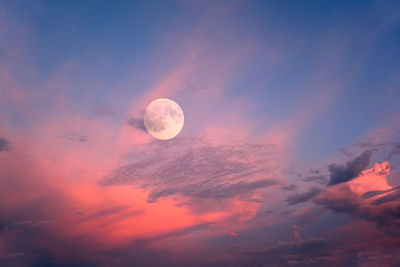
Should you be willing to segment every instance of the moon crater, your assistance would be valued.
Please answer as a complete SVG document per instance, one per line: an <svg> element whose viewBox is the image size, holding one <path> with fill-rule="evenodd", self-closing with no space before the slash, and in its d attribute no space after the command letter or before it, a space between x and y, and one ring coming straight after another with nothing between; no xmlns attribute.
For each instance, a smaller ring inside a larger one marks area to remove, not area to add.
<svg viewBox="0 0 400 267"><path fill-rule="evenodd" d="M180 132L183 127L184 121L184 115L182 110L180 106L175 102L169 99L165 98L161 98L155 100L150 103L146 109L144 117L144 122L146 129L149 134L157 139L166 140L170 139L174 137Z"/></svg>

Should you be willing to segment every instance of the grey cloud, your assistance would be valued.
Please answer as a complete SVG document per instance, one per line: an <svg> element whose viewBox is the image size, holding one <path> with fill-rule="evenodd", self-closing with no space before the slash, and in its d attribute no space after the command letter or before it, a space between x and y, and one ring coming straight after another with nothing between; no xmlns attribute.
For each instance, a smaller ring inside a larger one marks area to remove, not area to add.
<svg viewBox="0 0 400 267"><path fill-rule="evenodd" d="M387 190L376 190L372 191L369 191L363 194L362 197L363 198L365 199L373 197L379 195L383 194L389 191Z"/></svg>
<svg viewBox="0 0 400 267"><path fill-rule="evenodd" d="M313 175L317 175L321 172L319 170L311 168L309 168L308 172Z"/></svg>
<svg viewBox="0 0 400 267"><path fill-rule="evenodd" d="M359 156L354 159L349 161L343 166L338 165L334 163L329 165L328 168L331 174L330 176L329 185L333 185L346 182L358 176L369 164L372 153L372 150L367 150Z"/></svg>
<svg viewBox="0 0 400 267"><path fill-rule="evenodd" d="M311 187L307 192L295 194L290 196L286 199L286 201L288 204L289 205L293 205L301 203L311 199L312 198L319 194L322 190L319 188L315 187Z"/></svg>
<svg viewBox="0 0 400 267"><path fill-rule="evenodd" d="M298 186L294 184L292 184L285 186L281 187L282 190L285 191L292 191L296 190Z"/></svg>
<svg viewBox="0 0 400 267"><path fill-rule="evenodd" d="M400 185L399 187L397 187L387 190L381 190L369 191L363 194L362 197L362 198L367 199L365 198L370 198L376 196L389 192L391 192L395 190L400 189Z"/></svg>
<svg viewBox="0 0 400 267"><path fill-rule="evenodd" d="M132 127L136 129L142 130L142 131L146 132L146 129L143 118L141 117L133 117L128 120L128 124Z"/></svg>
<svg viewBox="0 0 400 267"><path fill-rule="evenodd" d="M372 203L374 205L380 205L384 203L400 199L400 191L398 188L396 191L388 194L379 198L374 200Z"/></svg>
<svg viewBox="0 0 400 267"><path fill-rule="evenodd" d="M199 138L177 138L167 141L156 140L150 144L140 147L131 155L133 163L120 167L111 174L100 181L100 185L105 186L122 184L138 186L151 189L148 201L153 202L162 197L177 194L191 197L216 199L249 194L258 188L262 188L276 184L273 178L279 171L278 163L273 159L275 146L260 144L238 143L227 145L211 145Z"/></svg>
<svg viewBox="0 0 400 267"><path fill-rule="evenodd" d="M323 175L313 175L315 176L310 176L303 178L303 181L308 182L314 182L322 184L326 184L327 182L327 177Z"/></svg>
<svg viewBox="0 0 400 267"><path fill-rule="evenodd" d="M185 187L177 188L169 188L158 192L154 190L149 196L149 202L155 202L159 198L179 193L183 195L188 196L200 198L214 198L216 199L233 197L239 195L251 194L253 192L257 189L271 186L277 184L276 180L270 179L265 179L252 182L240 182L232 184L223 184L217 185L213 187L206 187L196 184L190 185Z"/></svg>
<svg viewBox="0 0 400 267"><path fill-rule="evenodd" d="M4 138L1 138L0 136L0 152L3 151L9 151L10 149L10 144L8 140Z"/></svg>
<svg viewBox="0 0 400 267"><path fill-rule="evenodd" d="M32 221L34 220L26 220L24 221L19 221L11 223L6 226L6 229L21 230L32 228L35 228L44 227L50 224L52 222L48 220Z"/></svg>
<svg viewBox="0 0 400 267"><path fill-rule="evenodd" d="M398 203L394 205L380 205L388 202L398 200L400 196L398 191L375 200L370 204L361 201L366 198L358 195L351 191L348 186L343 186L345 187L337 188L341 191L334 194L338 197L332 198L332 194L326 198L323 192L318 197L313 199L314 203L322 206L334 212L342 213L346 213L367 221L376 222L377 227L381 227L388 231L396 233L400 232L400 206ZM372 194L370 192L367 196Z"/></svg>

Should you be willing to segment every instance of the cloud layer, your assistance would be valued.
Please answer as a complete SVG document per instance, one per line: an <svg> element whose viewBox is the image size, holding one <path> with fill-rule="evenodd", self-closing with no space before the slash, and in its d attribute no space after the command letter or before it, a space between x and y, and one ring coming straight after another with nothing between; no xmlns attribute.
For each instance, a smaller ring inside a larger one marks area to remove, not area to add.
<svg viewBox="0 0 400 267"><path fill-rule="evenodd" d="M151 190L148 201L153 202L162 197L178 194L186 197L218 199L239 196L251 196L256 189L271 186L277 184L276 176L280 170L273 158L276 153L276 147L268 145L244 143L216 145L209 144L206 140L198 138L176 138L166 142L158 141L139 147L129 156L134 163L119 168L100 182L102 186L119 185L132 185Z"/></svg>

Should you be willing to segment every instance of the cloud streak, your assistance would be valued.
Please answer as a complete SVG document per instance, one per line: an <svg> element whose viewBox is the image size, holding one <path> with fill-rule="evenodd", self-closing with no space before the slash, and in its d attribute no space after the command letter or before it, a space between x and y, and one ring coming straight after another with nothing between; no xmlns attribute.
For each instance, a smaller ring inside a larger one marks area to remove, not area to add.
<svg viewBox="0 0 400 267"><path fill-rule="evenodd" d="M206 140L198 138L184 138L180 137L166 142L154 141L137 149L131 156L134 163L120 167L111 174L100 181L102 186L119 185L133 185L152 190L147 201L154 202L160 198L177 194L188 197L203 198L227 198L236 196L250 194L257 189L272 186L278 183L274 175L279 173L279 167L272 159L275 152L274 146L248 143L213 145L209 144Z"/></svg>
<svg viewBox="0 0 400 267"><path fill-rule="evenodd" d="M289 206L292 205L298 204L309 200L316 196L317 195L322 191L320 188L316 187L311 187L307 192L295 194L288 197L286 200Z"/></svg>

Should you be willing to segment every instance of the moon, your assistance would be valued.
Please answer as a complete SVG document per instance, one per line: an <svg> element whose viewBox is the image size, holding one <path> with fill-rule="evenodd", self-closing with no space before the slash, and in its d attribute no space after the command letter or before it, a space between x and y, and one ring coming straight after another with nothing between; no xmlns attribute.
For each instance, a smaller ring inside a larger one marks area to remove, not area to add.
<svg viewBox="0 0 400 267"><path fill-rule="evenodd" d="M165 98L160 98L151 102L147 107L144 116L144 122L146 129L149 134L155 138L162 140L166 140L174 138L180 132L183 127L184 121L184 116L183 111L179 105L171 99Z"/></svg>

